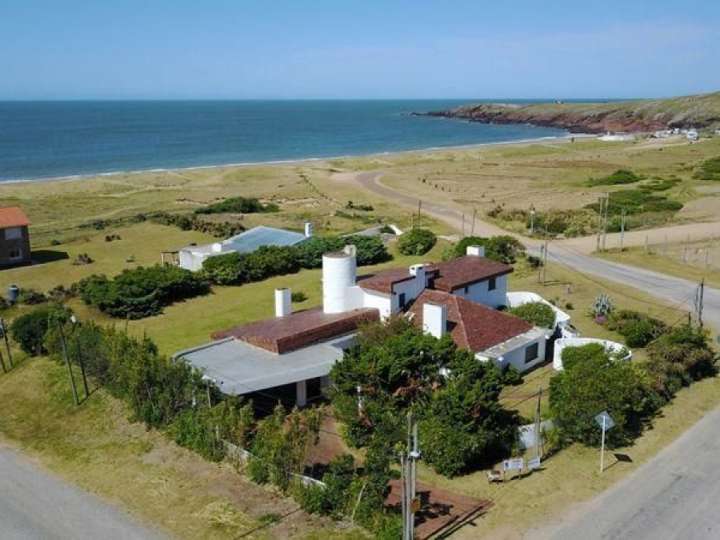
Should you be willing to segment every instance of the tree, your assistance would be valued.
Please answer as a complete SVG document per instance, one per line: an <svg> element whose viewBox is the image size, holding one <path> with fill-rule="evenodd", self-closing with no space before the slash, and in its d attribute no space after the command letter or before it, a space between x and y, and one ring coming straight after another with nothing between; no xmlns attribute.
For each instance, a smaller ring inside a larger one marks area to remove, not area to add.
<svg viewBox="0 0 720 540"><path fill-rule="evenodd" d="M425 459L442 474L454 475L487 458L508 452L514 438L515 416L503 410L498 401L504 378L495 364L478 362L469 351L458 349L449 335L437 339L424 333L402 317L384 323L369 324L361 330L356 347L349 350L333 368L331 376L334 383L333 402L338 419L346 425L346 437L353 446L391 449L405 438L406 414L411 410L418 417Z"/></svg>
<svg viewBox="0 0 720 540"><path fill-rule="evenodd" d="M431 231L427 229L415 228L401 235L398 241L398 250L404 255L423 255L430 251L437 241L436 235Z"/></svg>
<svg viewBox="0 0 720 540"><path fill-rule="evenodd" d="M555 311L549 306L542 302L530 302L510 309L509 312L518 317L535 326L549 329L554 328L555 322Z"/></svg>
<svg viewBox="0 0 720 540"><path fill-rule="evenodd" d="M476 245L485 247L485 257L500 262L508 264L512 264L516 262L517 258L525 253L525 248L523 244L514 237L507 235L500 235L489 237L469 236L462 239L454 245L450 255L452 259L466 255L467 247Z"/></svg>
<svg viewBox="0 0 720 540"><path fill-rule="evenodd" d="M550 379L550 408L555 422L565 440L580 442L590 445L600 445L601 431L593 418L602 411L607 411L616 422L616 426L606 434L607 444L612 447L627 444L641 432L644 422L659 406L658 396L651 388L649 378L641 368L633 363L613 359L600 344L592 344L581 347L565 349L563 356L564 370Z"/></svg>

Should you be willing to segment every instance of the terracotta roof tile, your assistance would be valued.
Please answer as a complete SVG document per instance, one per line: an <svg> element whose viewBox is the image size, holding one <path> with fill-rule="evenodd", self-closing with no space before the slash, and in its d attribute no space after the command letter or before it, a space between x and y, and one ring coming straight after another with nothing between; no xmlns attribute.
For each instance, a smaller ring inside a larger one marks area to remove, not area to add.
<svg viewBox="0 0 720 540"><path fill-rule="evenodd" d="M211 337L216 340L231 337L244 341L252 345L280 354L304 347L314 343L355 331L360 323L379 320L379 310L372 308L364 308L336 314L325 314L319 307L303 311L296 312L288 316L269 319L235 327L227 330L214 333Z"/></svg>
<svg viewBox="0 0 720 540"><path fill-rule="evenodd" d="M466 256L433 265L429 268L439 271L439 275L434 282L434 288L442 291L449 292L476 282L495 277L511 273L513 270L512 266L483 257L473 256Z"/></svg>
<svg viewBox="0 0 720 540"><path fill-rule="evenodd" d="M442 291L425 290L414 302L408 311L412 316L413 323L422 328L423 322L423 305L427 302L447 305L448 326L452 337L458 347L466 348L476 353L492 347L531 330L533 326L518 317L505 313Z"/></svg>
<svg viewBox="0 0 720 540"><path fill-rule="evenodd" d="M18 227L30 225L30 222L23 210L18 207L6 207L4 208L0 208L0 229L11 227Z"/></svg>

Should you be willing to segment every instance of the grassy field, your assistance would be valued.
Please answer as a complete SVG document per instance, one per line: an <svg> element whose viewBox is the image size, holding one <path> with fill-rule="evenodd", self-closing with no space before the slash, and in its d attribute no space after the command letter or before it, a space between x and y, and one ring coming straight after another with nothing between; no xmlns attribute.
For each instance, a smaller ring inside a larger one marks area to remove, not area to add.
<svg viewBox="0 0 720 540"><path fill-rule="evenodd" d="M73 406L65 368L46 359L26 359L13 371L0 377L0 400L4 405L0 420L0 440L18 448L52 472L113 504L117 504L141 520L163 529L178 538L319 538L347 540L367 537L359 531L340 527L328 520L312 518L299 511L292 500L247 481L229 465L209 463L194 453L180 448L160 433L128 420L130 412L126 406L100 389L92 393L90 399L79 407Z"/></svg>
<svg viewBox="0 0 720 540"><path fill-rule="evenodd" d="M707 284L714 287L720 287L720 245L717 240L712 239L703 241L650 245L647 250L643 247L635 247L622 250L617 249L595 254L600 257L608 260L640 267L698 282L704 279Z"/></svg>

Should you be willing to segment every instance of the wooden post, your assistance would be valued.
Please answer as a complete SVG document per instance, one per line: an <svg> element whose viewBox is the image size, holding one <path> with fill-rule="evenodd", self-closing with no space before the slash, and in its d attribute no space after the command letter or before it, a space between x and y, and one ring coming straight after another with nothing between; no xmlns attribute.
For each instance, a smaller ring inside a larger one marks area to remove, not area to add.
<svg viewBox="0 0 720 540"><path fill-rule="evenodd" d="M68 356L66 340L62 326L62 324L59 320L57 321L60 338L61 340L62 352L67 368L73 395L75 405L80 405L79 399L70 361Z"/></svg>
<svg viewBox="0 0 720 540"><path fill-rule="evenodd" d="M2 331L3 336L8 357L9 366L11 370L13 366L12 354L8 336L8 331L7 326L4 319L0 317L0 327Z"/></svg>

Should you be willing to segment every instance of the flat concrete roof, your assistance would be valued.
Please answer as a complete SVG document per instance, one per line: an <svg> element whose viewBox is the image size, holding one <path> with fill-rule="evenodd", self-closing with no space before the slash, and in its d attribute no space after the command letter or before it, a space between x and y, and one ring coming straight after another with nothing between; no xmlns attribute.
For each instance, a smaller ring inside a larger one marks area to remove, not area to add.
<svg viewBox="0 0 720 540"><path fill-rule="evenodd" d="M551 331L537 327L533 327L531 330L514 337L487 349L481 352L482 355L494 358L497 358L515 350L524 345L541 337L543 337L552 332Z"/></svg>
<svg viewBox="0 0 720 540"><path fill-rule="evenodd" d="M328 375L334 363L342 357L344 350L354 344L356 334L349 334L283 354L276 354L233 338L222 339L197 347L176 353L173 358L185 360L213 380L221 392L228 395L240 395Z"/></svg>

